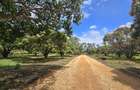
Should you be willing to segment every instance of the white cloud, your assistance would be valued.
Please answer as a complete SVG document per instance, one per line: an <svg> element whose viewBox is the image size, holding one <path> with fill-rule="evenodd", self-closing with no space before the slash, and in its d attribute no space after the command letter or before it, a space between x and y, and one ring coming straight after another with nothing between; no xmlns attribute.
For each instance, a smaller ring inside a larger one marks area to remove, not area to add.
<svg viewBox="0 0 140 90"><path fill-rule="evenodd" d="M105 27L101 29L101 31L104 35L108 33L109 33L109 32L108 28Z"/></svg>
<svg viewBox="0 0 140 90"><path fill-rule="evenodd" d="M80 42L93 43L100 45L102 45L104 36L107 32L108 34L108 29L104 27L105 28L100 29L102 30L97 30L93 29L87 32L81 34L83 35L80 36L76 36L82 41Z"/></svg>
<svg viewBox="0 0 140 90"><path fill-rule="evenodd" d="M92 0L86 0L82 3L85 5L91 5L92 4Z"/></svg>
<svg viewBox="0 0 140 90"><path fill-rule="evenodd" d="M93 0L84 0L83 5L81 7L83 11L84 17L84 19L86 19L90 17L92 13L91 11L94 9L92 5Z"/></svg>
<svg viewBox="0 0 140 90"><path fill-rule="evenodd" d="M122 25L120 25L120 26L113 29L112 32L109 32L110 34L117 30L119 28L127 27L130 28L133 23L134 22L127 22L126 24Z"/></svg>
<svg viewBox="0 0 140 90"><path fill-rule="evenodd" d="M83 42L91 43L100 44L101 46L102 42L103 36L101 35L99 31L92 30L88 32L83 34L83 35L79 37L82 43Z"/></svg>
<svg viewBox="0 0 140 90"><path fill-rule="evenodd" d="M91 14L87 12L83 11L84 17L85 19L90 17Z"/></svg>
<svg viewBox="0 0 140 90"><path fill-rule="evenodd" d="M132 22L127 22L126 25L128 27L132 27L130 26L134 23Z"/></svg>
<svg viewBox="0 0 140 90"><path fill-rule="evenodd" d="M98 27L95 25L93 25L88 28L90 29L96 29Z"/></svg>
<svg viewBox="0 0 140 90"><path fill-rule="evenodd" d="M127 22L126 24L118 26L120 27L118 28L126 27L130 28L133 23L131 22Z"/></svg>
<svg viewBox="0 0 140 90"><path fill-rule="evenodd" d="M103 39L104 37L107 33L111 33L108 28L104 27L99 30L97 30L97 26L95 25L93 25L89 27L90 30L86 32L83 32L82 35L78 36L77 37L82 41L80 42L93 43L100 45L104 44L103 43ZM118 26L121 27L125 27L123 26L127 27L125 26L130 27L132 24L132 22L128 22L124 25Z"/></svg>
<svg viewBox="0 0 140 90"><path fill-rule="evenodd" d="M62 27L61 29L57 31L61 32L65 32L65 29L63 28Z"/></svg>

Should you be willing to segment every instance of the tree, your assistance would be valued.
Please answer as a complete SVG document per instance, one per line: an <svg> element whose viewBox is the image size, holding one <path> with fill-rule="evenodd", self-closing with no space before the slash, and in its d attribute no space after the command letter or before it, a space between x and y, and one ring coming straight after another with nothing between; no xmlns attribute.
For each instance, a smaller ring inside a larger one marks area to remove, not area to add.
<svg viewBox="0 0 140 90"><path fill-rule="evenodd" d="M48 58L49 53L50 53L55 46L54 43L54 37L56 40L55 36L56 34L57 33L52 30L48 30L50 31L39 33L41 34L37 36L39 36L39 39L40 49L43 54L45 58Z"/></svg>
<svg viewBox="0 0 140 90"><path fill-rule="evenodd" d="M0 44L2 47L3 48L1 53L3 57L8 57L8 56L15 45L15 43L16 39L21 37L24 36L24 29L23 31L21 26L19 26L19 22L20 23L22 22L15 21L11 21L7 22L9 21L3 21L5 22L0 22Z"/></svg>
<svg viewBox="0 0 140 90"><path fill-rule="evenodd" d="M95 44L93 43L81 43L80 48L83 53L92 54L93 54L95 48Z"/></svg>
<svg viewBox="0 0 140 90"><path fill-rule="evenodd" d="M16 43L16 49L22 49L28 51L30 53L32 53L36 56L40 50L40 44L38 43L39 39L38 36L34 35L35 36L25 35L24 37L20 38L17 39L15 43Z"/></svg>
<svg viewBox="0 0 140 90"><path fill-rule="evenodd" d="M134 56L136 52L135 53L136 47L136 41L131 37L132 31L132 29L128 27L119 27L119 28L115 30L115 31L111 33L106 35L104 38L104 39L106 42L112 49L119 57L122 55L124 55L128 58L130 59Z"/></svg>
<svg viewBox="0 0 140 90"><path fill-rule="evenodd" d="M72 36L68 38L67 43L67 50L66 48L67 52L67 53L72 54L76 54L76 55L81 53L80 48L80 42L79 38Z"/></svg>
<svg viewBox="0 0 140 90"><path fill-rule="evenodd" d="M133 29L133 32L132 37L137 40L137 41L139 44L140 46L140 0L133 0L132 7L131 14L134 18L134 23L131 28Z"/></svg>
<svg viewBox="0 0 140 90"><path fill-rule="evenodd" d="M47 34L49 33L51 29L58 37L55 38L58 38L60 33L58 35L59 30L63 28L64 30L65 35L71 35L72 33L72 23L74 23L79 24L79 23L82 18L81 5L83 1L84 0L2 0L4 1L0 1L0 7L1 11L0 12L1 38L0 42L1 44L4 48L2 53L4 57L7 57L11 50L14 45L15 40L21 37L24 37L24 35L34 36L38 35L42 38L40 42L45 42L45 44L42 44L42 47L45 47L45 50L41 49L44 51L44 55L47 57L48 54L47 53L52 47L52 38L47 38L47 41L43 41L46 40L46 35L51 36ZM57 46L61 48L65 46L59 46L61 45L65 45L61 42L61 44L57 43ZM63 38L60 38L61 41ZM65 42L65 38L63 41ZM34 44L35 46L37 45L35 44Z"/></svg>
<svg viewBox="0 0 140 90"><path fill-rule="evenodd" d="M67 46L66 47L67 41L67 35L66 34L61 32L57 32L55 35L54 40L53 38L54 44L55 44L57 49L59 52L61 56L62 57L63 57Z"/></svg>
<svg viewBox="0 0 140 90"><path fill-rule="evenodd" d="M29 36L30 35L25 35L27 36L23 37L22 41L23 42L18 44L24 49L30 52L35 54L36 56L38 52L40 52L45 56L43 57L48 58L48 54L52 51L53 47L54 49L55 47L53 40L55 36L56 32L52 30L46 30L48 31L43 31L35 35Z"/></svg>
<svg viewBox="0 0 140 90"><path fill-rule="evenodd" d="M109 44L109 40L111 39L111 35L110 34L106 34L103 39L104 44L101 48L100 46L101 50L100 51L106 56L110 54L112 51L111 47L110 49L111 46Z"/></svg>

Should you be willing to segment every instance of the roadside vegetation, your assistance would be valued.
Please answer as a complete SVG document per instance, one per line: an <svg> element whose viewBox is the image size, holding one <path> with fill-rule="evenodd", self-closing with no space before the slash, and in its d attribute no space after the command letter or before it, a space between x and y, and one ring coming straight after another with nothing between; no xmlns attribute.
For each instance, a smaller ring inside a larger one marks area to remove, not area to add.
<svg viewBox="0 0 140 90"><path fill-rule="evenodd" d="M34 54L26 54L23 56L15 56L15 54L13 58L11 55L11 57L4 59L0 59L0 90L17 89L15 90L19 89L21 90L26 87L33 83L34 83L38 80L40 80L45 77L45 78L51 76L53 77L53 73L57 70L64 68L64 64L65 65L72 60L75 56L68 56L60 57L59 54L50 54L48 58L46 59L42 56L34 56ZM51 80L50 82L47 83L51 83Z"/></svg>
<svg viewBox="0 0 140 90"><path fill-rule="evenodd" d="M98 60L107 65L110 67L117 69L123 72L132 76L136 76L136 77L140 78L140 4L140 0L133 0L132 6L131 13L130 13L134 18L135 19L132 25L130 26L122 26L117 28L117 29L110 33L106 34L106 35L103 40L104 42L102 46L97 46L91 50L94 51L90 56L97 59Z"/></svg>
<svg viewBox="0 0 140 90"><path fill-rule="evenodd" d="M77 41L78 39L72 36L72 24L76 24L78 25L83 16L82 14L81 7L83 0L75 0L77 1L71 0L3 0L1 1L0 2L0 90L18 89L22 90L21 89L34 81L50 73L63 67L63 65L69 62L72 58L71 56L72 56L76 54L80 54L77 48L79 46L76 46L79 41Z"/></svg>
<svg viewBox="0 0 140 90"><path fill-rule="evenodd" d="M134 17L134 20L132 24L130 25L132 26L123 26L119 27L115 30L114 31L107 34L105 36L103 40L104 42L102 46L98 46L92 49L94 51L93 55L94 54L100 58L100 59L107 60L115 60L113 59L117 60L120 59L138 62L140 61L140 30L139 32L140 28L140 0L133 0L132 7L130 15Z"/></svg>

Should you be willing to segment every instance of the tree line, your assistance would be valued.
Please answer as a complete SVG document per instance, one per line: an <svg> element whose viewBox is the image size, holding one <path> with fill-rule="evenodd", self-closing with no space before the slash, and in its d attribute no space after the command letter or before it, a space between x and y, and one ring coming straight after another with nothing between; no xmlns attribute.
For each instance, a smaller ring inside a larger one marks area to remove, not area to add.
<svg viewBox="0 0 140 90"><path fill-rule="evenodd" d="M119 27L112 32L105 35L103 39L103 45L94 45L94 47L87 46L89 45L87 44L89 43L85 43L85 47L86 45L85 49L87 48L87 52L86 49L85 52L89 54L103 54L105 56L115 55L116 56L120 58L120 57L124 56L129 59L131 59L135 56L140 54L140 0L131 0L133 1L132 4L131 11L130 15L134 17L134 21L133 21L132 25L128 26L123 26Z"/></svg>
<svg viewBox="0 0 140 90"><path fill-rule="evenodd" d="M120 56L125 55L128 59L132 59L134 55L136 55L140 53L140 0L133 0L132 7L130 15L134 17L134 19L133 24L129 27L126 26L117 28L116 30L111 33L107 34L104 38L104 46L103 46L104 48L103 53L106 55L112 53L116 54L118 57L122 57Z"/></svg>
<svg viewBox="0 0 140 90"><path fill-rule="evenodd" d="M72 54L89 53L87 54L101 53L105 55L105 56L110 54L111 53L117 55L119 58L123 55L127 57L127 58L131 58L135 55L139 53L140 53L140 0L133 0L131 14L134 18L134 22L131 27L120 27L118 28L113 32L106 35L105 36L103 40L104 42L103 46L97 46L93 43L81 43L79 39L76 37L72 36L72 24L76 24L79 25L81 20L83 17L81 6L83 2L83 0L1 0L0 3L0 55L4 57L8 57L10 55L12 50L19 49L25 50L32 54L37 55L41 53L46 59L50 53L58 53L62 56L64 56L64 54Z"/></svg>
<svg viewBox="0 0 140 90"><path fill-rule="evenodd" d="M132 37L133 33L132 29L128 27L121 27L119 28L113 32L108 34L104 37L104 41L105 49L107 54L111 53L115 53L118 57L122 57L120 56L124 55L128 58L130 59L139 52L139 44L138 40L137 40Z"/></svg>
<svg viewBox="0 0 140 90"><path fill-rule="evenodd" d="M81 7L83 0L1 0L0 3L0 54L4 57L8 57L12 50L17 49L23 49L35 54L41 53L47 58L49 53L52 52L59 52L62 57L64 54L64 52L67 47L66 46L72 34L72 24L74 23L78 25L83 16L82 14Z"/></svg>

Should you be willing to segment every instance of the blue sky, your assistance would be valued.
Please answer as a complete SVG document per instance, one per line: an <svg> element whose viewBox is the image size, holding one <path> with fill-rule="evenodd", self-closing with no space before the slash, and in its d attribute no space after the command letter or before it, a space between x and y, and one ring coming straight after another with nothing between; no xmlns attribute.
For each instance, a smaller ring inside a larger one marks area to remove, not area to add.
<svg viewBox="0 0 140 90"><path fill-rule="evenodd" d="M82 9L84 16L83 20L82 20L80 25L73 25L74 35L78 37L82 42L86 42L100 44L100 45L102 44L102 40L105 34L106 34L113 31L114 30L118 27L127 25L128 27L132 23L133 19L129 14L129 13L131 9L131 0L85 0L83 4Z"/></svg>

